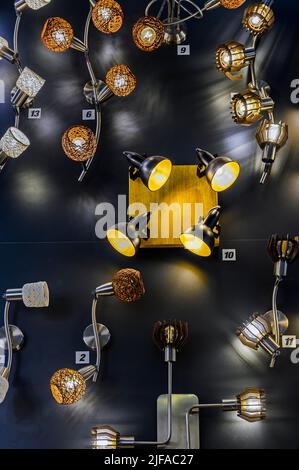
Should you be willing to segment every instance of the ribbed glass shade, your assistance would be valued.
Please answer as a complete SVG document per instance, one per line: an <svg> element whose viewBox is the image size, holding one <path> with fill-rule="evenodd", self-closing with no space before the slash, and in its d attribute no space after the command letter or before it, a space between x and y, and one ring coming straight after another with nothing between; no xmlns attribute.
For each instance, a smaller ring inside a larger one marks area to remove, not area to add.
<svg viewBox="0 0 299 470"><path fill-rule="evenodd" d="M38 93L45 83L45 80L38 75L26 66L18 79L16 84L19 89L25 93L31 98L34 98Z"/></svg>
<svg viewBox="0 0 299 470"><path fill-rule="evenodd" d="M0 142L1 149L8 157L15 158L19 157L29 146L30 142L26 135L18 129L14 127L10 127L6 132L2 138Z"/></svg>
<svg viewBox="0 0 299 470"><path fill-rule="evenodd" d="M34 9L32 10L37 10L47 5L52 1L50 0L25 0L25 1L29 8Z"/></svg>

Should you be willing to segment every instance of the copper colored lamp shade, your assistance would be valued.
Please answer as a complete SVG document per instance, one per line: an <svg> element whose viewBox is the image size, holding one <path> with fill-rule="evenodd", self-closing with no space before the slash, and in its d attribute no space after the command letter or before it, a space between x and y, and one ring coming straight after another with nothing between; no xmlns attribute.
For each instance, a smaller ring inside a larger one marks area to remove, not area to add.
<svg viewBox="0 0 299 470"><path fill-rule="evenodd" d="M62 138L62 146L64 151L68 158L74 161L79 162L84 162L93 157L96 151L97 145L96 138L93 132L88 128L84 126L78 125L70 128L65 132Z"/></svg>
<svg viewBox="0 0 299 470"><path fill-rule="evenodd" d="M147 52L151 52L159 48L163 43L164 38L165 28L162 22L158 19L154 17L150 16L145 16L137 21L134 26L132 32L134 41L137 47L143 51Z"/></svg>
<svg viewBox="0 0 299 470"><path fill-rule="evenodd" d="M231 108L233 120L237 123L245 126L249 126L261 120L263 116L263 112L273 110L274 102L269 98L262 98L257 94L249 90L248 91L235 95L232 99L231 104Z"/></svg>
<svg viewBox="0 0 299 470"><path fill-rule="evenodd" d="M230 9L234 9L238 8L244 4L246 0L220 0L221 5L225 8Z"/></svg>
<svg viewBox="0 0 299 470"><path fill-rule="evenodd" d="M243 24L246 29L250 32L255 35L260 35L268 31L272 26L275 20L274 14L272 10L269 6L264 3L259 2L249 6L245 11L243 19Z"/></svg>
<svg viewBox="0 0 299 470"><path fill-rule="evenodd" d="M136 84L136 78L128 66L122 64L120 65L115 65L107 72L106 77L106 84L115 95L121 97L127 96L131 94L135 90Z"/></svg>
<svg viewBox="0 0 299 470"><path fill-rule="evenodd" d="M128 268L119 271L114 275L112 281L112 285L114 293L118 299L124 302L129 303L133 303L141 298L145 291L143 280L140 272L134 269Z"/></svg>
<svg viewBox="0 0 299 470"><path fill-rule="evenodd" d="M55 372L50 381L50 389L53 397L58 404L69 405L73 404L80 400L84 395L86 391L86 383L84 377L77 371L68 368L64 368L59 370Z"/></svg>
<svg viewBox="0 0 299 470"><path fill-rule="evenodd" d="M72 27L69 22L59 17L54 17L48 19L44 25L41 35L42 41L46 48L53 52L63 52L69 49L72 45L74 37L74 32Z"/></svg>
<svg viewBox="0 0 299 470"><path fill-rule="evenodd" d="M119 3L113 0L99 0L95 5L93 9L92 15L92 19L95 27L100 31L106 34L112 34L118 32L121 28L123 24L124 18L123 11Z"/></svg>

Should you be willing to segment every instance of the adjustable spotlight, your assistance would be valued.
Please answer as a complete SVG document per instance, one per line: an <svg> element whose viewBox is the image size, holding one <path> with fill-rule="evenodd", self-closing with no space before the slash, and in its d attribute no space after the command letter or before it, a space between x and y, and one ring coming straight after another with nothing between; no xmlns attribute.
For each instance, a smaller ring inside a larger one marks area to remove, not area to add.
<svg viewBox="0 0 299 470"><path fill-rule="evenodd" d="M8 41L5 39L6 38L0 37L0 60L5 59L10 62L13 63L14 63L17 57L17 55L14 50L10 49Z"/></svg>
<svg viewBox="0 0 299 470"><path fill-rule="evenodd" d="M215 246L215 239L219 238L221 228L220 230L219 220L221 212L221 206L217 206L210 210L207 216L204 220L199 222L196 226L192 227L185 232L180 236L180 240L186 249L197 255L202 257L206 257L210 256Z"/></svg>
<svg viewBox="0 0 299 470"><path fill-rule="evenodd" d="M225 74L229 79L234 80L238 80L242 78L242 74L238 74L243 68L249 65L251 61L255 59L256 54L255 47L247 48L242 44L235 41L230 41L219 46L216 52L216 61L217 69Z"/></svg>
<svg viewBox="0 0 299 470"><path fill-rule="evenodd" d="M92 438L92 445L93 449L109 449L130 448L134 447L134 441L135 441L134 437L121 436L119 432L109 425L100 425L92 428L91 432Z"/></svg>
<svg viewBox="0 0 299 470"><path fill-rule="evenodd" d="M17 128L15 127L10 127L3 136L0 141L0 169L2 169L9 158L13 159L18 157L30 146L30 142L26 135Z"/></svg>
<svg viewBox="0 0 299 470"><path fill-rule="evenodd" d="M150 220L151 212L145 213L133 218L127 223L120 223L116 225L109 228L106 235L108 241L113 248L117 251L124 256L129 257L133 257L137 252L140 246L142 240L146 240L149 238L148 229L148 225Z"/></svg>
<svg viewBox="0 0 299 470"><path fill-rule="evenodd" d="M237 411L238 416L243 419L249 422L256 422L265 419L266 415L266 396L264 390L255 388L247 388L238 395L237 395L235 399L227 400L222 400L223 406L223 411Z"/></svg>
<svg viewBox="0 0 299 470"><path fill-rule="evenodd" d="M65 153L67 157L74 161L79 162L84 162L94 156L97 148L97 144L95 134L87 127L80 125L70 127L63 135L62 140L62 146Z"/></svg>
<svg viewBox="0 0 299 470"><path fill-rule="evenodd" d="M95 27L100 31L106 34L112 34L118 32L121 28L123 24L124 18L123 10L119 4L114 0L101 0L97 1L93 0L89 0L93 8L92 15L92 19Z"/></svg>
<svg viewBox="0 0 299 470"><path fill-rule="evenodd" d="M134 24L132 33L133 35L133 39L137 47L143 51L147 52L151 52L161 47L163 43L164 39L165 28L163 23L155 17L151 16L146 16L141 18Z"/></svg>
<svg viewBox="0 0 299 470"><path fill-rule="evenodd" d="M15 3L15 7L16 11L20 12L27 8L34 9L32 10L37 10L43 7L48 5L51 1L52 0L16 0Z"/></svg>
<svg viewBox="0 0 299 470"><path fill-rule="evenodd" d="M59 17L54 17L48 19L45 23L41 34L41 38L43 43L46 48L52 52L56 52L58 53L63 52L71 48L81 52L86 52L86 47L84 43L79 39L74 36L74 32L72 27L70 23L64 19Z"/></svg>
<svg viewBox="0 0 299 470"><path fill-rule="evenodd" d="M165 362L176 362L176 353L180 351L185 345L188 339L188 323L174 320L175 321L159 321L155 323L154 327L153 338L155 343L160 350L164 352L165 358Z"/></svg>
<svg viewBox="0 0 299 470"><path fill-rule="evenodd" d="M12 97L11 99L12 105L18 108L23 107L28 107L32 104L34 99L45 84L45 80L38 75L27 67L25 67L18 79L15 87L12 91Z"/></svg>
<svg viewBox="0 0 299 470"><path fill-rule="evenodd" d="M39 282L35 283L25 284L21 289L8 289L3 296L5 302L6 300L4 314L4 326L0 330L0 347L3 351L7 350L8 352L7 362L0 374L0 402L1 404L4 400L9 388L9 383L8 381L11 370L13 357L13 351L19 351L22 347L24 340L24 336L21 330L17 326L9 324L9 314L11 303L17 301L23 301L24 305L29 308L40 308L49 306L49 290L46 282Z"/></svg>
<svg viewBox="0 0 299 470"><path fill-rule="evenodd" d="M274 13L270 7L274 0L265 0L262 2L256 3L250 6L245 10L243 18L243 24L246 29L250 32L255 35L260 35L268 31L272 26L275 20Z"/></svg>
<svg viewBox="0 0 299 470"><path fill-rule="evenodd" d="M249 126L258 121L261 120L265 111L272 111L274 106L274 102L271 98L267 96L263 97L259 95L252 91L248 90L248 91L238 94L234 95L231 102L233 120L237 123L245 126Z"/></svg>
<svg viewBox="0 0 299 470"><path fill-rule="evenodd" d="M160 156L153 156L141 155L134 152L127 151L122 153L128 160L131 165L130 172L132 180L140 177L145 186L151 191L156 191L161 189L165 185L169 178L171 174L172 170L172 162L168 158Z"/></svg>
<svg viewBox="0 0 299 470"><path fill-rule="evenodd" d="M200 162L198 168L198 177L206 176L213 190L217 192L221 192L226 190L232 186L238 178L240 173L240 167L239 163L232 160L229 157L213 155L209 152L198 148L196 150L198 158Z"/></svg>
<svg viewBox="0 0 299 470"><path fill-rule="evenodd" d="M280 121L278 124L265 119L261 123L257 131L256 138L258 143L260 147L263 151L263 155L262 160L265 165L261 180L262 185L271 173L272 167L275 161L277 153L286 143L288 139L288 127L286 123Z"/></svg>

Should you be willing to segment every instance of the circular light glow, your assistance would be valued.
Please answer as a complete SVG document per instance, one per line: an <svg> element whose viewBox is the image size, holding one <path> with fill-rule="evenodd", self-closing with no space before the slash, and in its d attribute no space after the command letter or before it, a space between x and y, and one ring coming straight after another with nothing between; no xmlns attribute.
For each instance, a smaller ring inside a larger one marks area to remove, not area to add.
<svg viewBox="0 0 299 470"><path fill-rule="evenodd" d="M250 16L248 20L250 24L254 27L260 26L263 20L259 15L253 14L255 15Z"/></svg>
<svg viewBox="0 0 299 470"><path fill-rule="evenodd" d="M231 64L231 54L225 49L223 49L220 55L221 66L222 64L223 68L225 68L229 67Z"/></svg>
<svg viewBox="0 0 299 470"><path fill-rule="evenodd" d="M236 162L228 162L217 170L211 182L212 189L217 192L221 192L224 191L232 186L239 176L240 172L240 165Z"/></svg>
<svg viewBox="0 0 299 470"><path fill-rule="evenodd" d="M166 159L157 164L151 173L148 182L148 187L150 191L156 191L160 189L165 185L169 178L172 171L172 163L170 160Z"/></svg>
<svg viewBox="0 0 299 470"><path fill-rule="evenodd" d="M187 250L199 256L204 257L209 257L211 254L211 250L210 248L203 240L196 236L192 234L186 234L188 233L180 235L180 240L181 242Z"/></svg>
<svg viewBox="0 0 299 470"><path fill-rule="evenodd" d="M156 39L157 35L155 31L152 27L150 27L148 26L141 30L140 34L140 38L144 44L148 45L149 46L153 45Z"/></svg>
<svg viewBox="0 0 299 470"><path fill-rule="evenodd" d="M134 245L127 235L120 231L114 228L107 230L107 238L112 247L118 252L123 255L127 257L131 257L135 256L136 252L135 246Z"/></svg>
<svg viewBox="0 0 299 470"><path fill-rule="evenodd" d="M245 102L242 100L244 99L240 99L236 102L235 107L236 113L239 118L244 118L246 115L246 111L247 111Z"/></svg>

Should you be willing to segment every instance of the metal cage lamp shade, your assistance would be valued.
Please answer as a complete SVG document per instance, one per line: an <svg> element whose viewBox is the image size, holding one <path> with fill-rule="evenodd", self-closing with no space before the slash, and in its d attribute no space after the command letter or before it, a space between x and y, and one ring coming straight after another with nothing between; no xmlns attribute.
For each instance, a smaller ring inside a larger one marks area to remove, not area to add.
<svg viewBox="0 0 299 470"><path fill-rule="evenodd" d="M164 352L165 362L175 362L177 352L181 351L187 342L188 338L188 323L174 320L175 321L159 321L155 323L153 333L153 338L154 342L159 349Z"/></svg>
<svg viewBox="0 0 299 470"><path fill-rule="evenodd" d="M111 34L115 33L119 31L123 25L124 18L124 14L122 9L119 3L114 0L101 0L97 1L93 0L90 0L90 2L93 7L92 16L92 20L95 27L100 31L106 34Z"/></svg>
<svg viewBox="0 0 299 470"><path fill-rule="evenodd" d="M134 91L136 87L136 78L128 66L123 64L119 64L121 65L116 65L109 69L106 75L106 84L115 96L124 97L130 95Z"/></svg>
<svg viewBox="0 0 299 470"><path fill-rule="evenodd" d="M237 330L237 335L242 343L246 346L252 349L257 350L261 347L265 352L272 356L278 356L280 347L276 342L272 336L272 327L269 321L263 316L258 314L254 314L248 322L244 323L242 327Z"/></svg>
<svg viewBox="0 0 299 470"><path fill-rule="evenodd" d="M231 104L232 114L233 120L237 123L245 126L249 126L261 120L265 111L272 111L274 106L273 100L271 98L267 97L264 98L253 92L249 90L248 91L235 95L232 99Z"/></svg>
<svg viewBox="0 0 299 470"><path fill-rule="evenodd" d="M126 151L122 153L127 159L131 166L131 175L132 179L140 177L145 186L152 192L160 190L167 182L169 180L172 170L172 163L170 159L162 156L152 156L142 155L135 152Z"/></svg>
<svg viewBox="0 0 299 470"><path fill-rule="evenodd" d="M290 235L284 236L280 236L276 234L271 236L268 245L268 252L274 264L274 275L279 278L283 278L287 276L288 264L292 263L298 258L299 254L299 236L291 237Z"/></svg>
<svg viewBox="0 0 299 470"><path fill-rule="evenodd" d="M30 142L26 135L17 128L15 127L10 127L3 136L0 141L0 166L3 166L6 161L10 158L14 159L19 157L30 145Z"/></svg>
<svg viewBox="0 0 299 470"><path fill-rule="evenodd" d="M246 421L251 423L260 421L266 418L266 396L264 390L251 387L253 388L247 388L238 395L237 395L235 399L227 400L223 400L223 411L237 411L238 416Z"/></svg>
<svg viewBox="0 0 299 470"><path fill-rule="evenodd" d="M275 20L275 17L273 12L269 5L272 1L266 0L265 2L261 2L251 5L245 10L243 18L243 24L246 29L251 33L255 35L260 35L268 31L272 26Z"/></svg>
<svg viewBox="0 0 299 470"><path fill-rule="evenodd" d="M18 79L16 83L16 87L12 90L12 100L11 98L12 105L18 108L23 107L27 107L32 104L34 99L45 84L45 80L37 74L27 67L25 67Z"/></svg>
<svg viewBox="0 0 299 470"><path fill-rule="evenodd" d="M106 236L108 241L113 248L119 253L124 256L129 257L134 257L140 247L141 240L148 240L148 226L150 219L151 213L146 213L138 216L132 219L127 223L123 222L113 226L108 229Z"/></svg>
<svg viewBox="0 0 299 470"><path fill-rule="evenodd" d="M239 72L245 67L255 58L256 54L255 48L247 48L242 44L238 42L234 41L229 41L218 47L216 53L216 63L217 69L223 73L232 80L237 80L242 78L242 74L236 74Z"/></svg>
<svg viewBox="0 0 299 470"><path fill-rule="evenodd" d="M34 10L38 10L48 5L51 1L52 0L18 0L16 1L15 2L15 7L18 12L20 12L24 10L25 8L29 8Z"/></svg>
<svg viewBox="0 0 299 470"><path fill-rule="evenodd" d="M8 41L5 38L1 37L0 38L0 60L5 59L10 62L12 63L16 61L17 56L14 50L10 49Z"/></svg>
<svg viewBox="0 0 299 470"><path fill-rule="evenodd" d="M206 176L212 189L217 192L221 192L226 190L230 188L235 182L238 178L240 173L240 166L238 162L234 161L228 157L222 156L213 155L207 151L197 148L196 151L199 160L198 173L199 177Z"/></svg>
<svg viewBox="0 0 299 470"><path fill-rule="evenodd" d="M219 219L220 219L221 210L220 206L216 206L216 207L210 210L206 218L195 226L190 228L180 236L180 240L183 246L189 251L199 256L203 257L207 257L211 255L213 250L215 246L215 239L219 237L220 231Z"/></svg>
<svg viewBox="0 0 299 470"><path fill-rule="evenodd" d="M87 127L80 125L70 127L63 135L62 140L62 146L65 153L67 157L76 162L84 162L93 157L95 154L97 147L97 143L96 138L92 130Z"/></svg>
<svg viewBox="0 0 299 470"><path fill-rule="evenodd" d="M41 39L45 47L52 52L60 53L72 48L81 52L86 52L86 48L83 42L74 36L74 32L72 27L70 23L64 19L59 17L52 17L47 20L44 25L41 35Z"/></svg>
<svg viewBox="0 0 299 470"><path fill-rule="evenodd" d="M164 24L158 19L152 16L146 16L140 19L134 24L132 32L134 41L137 47L143 51L147 52L151 52L158 49L162 46L164 40L165 28Z"/></svg>

